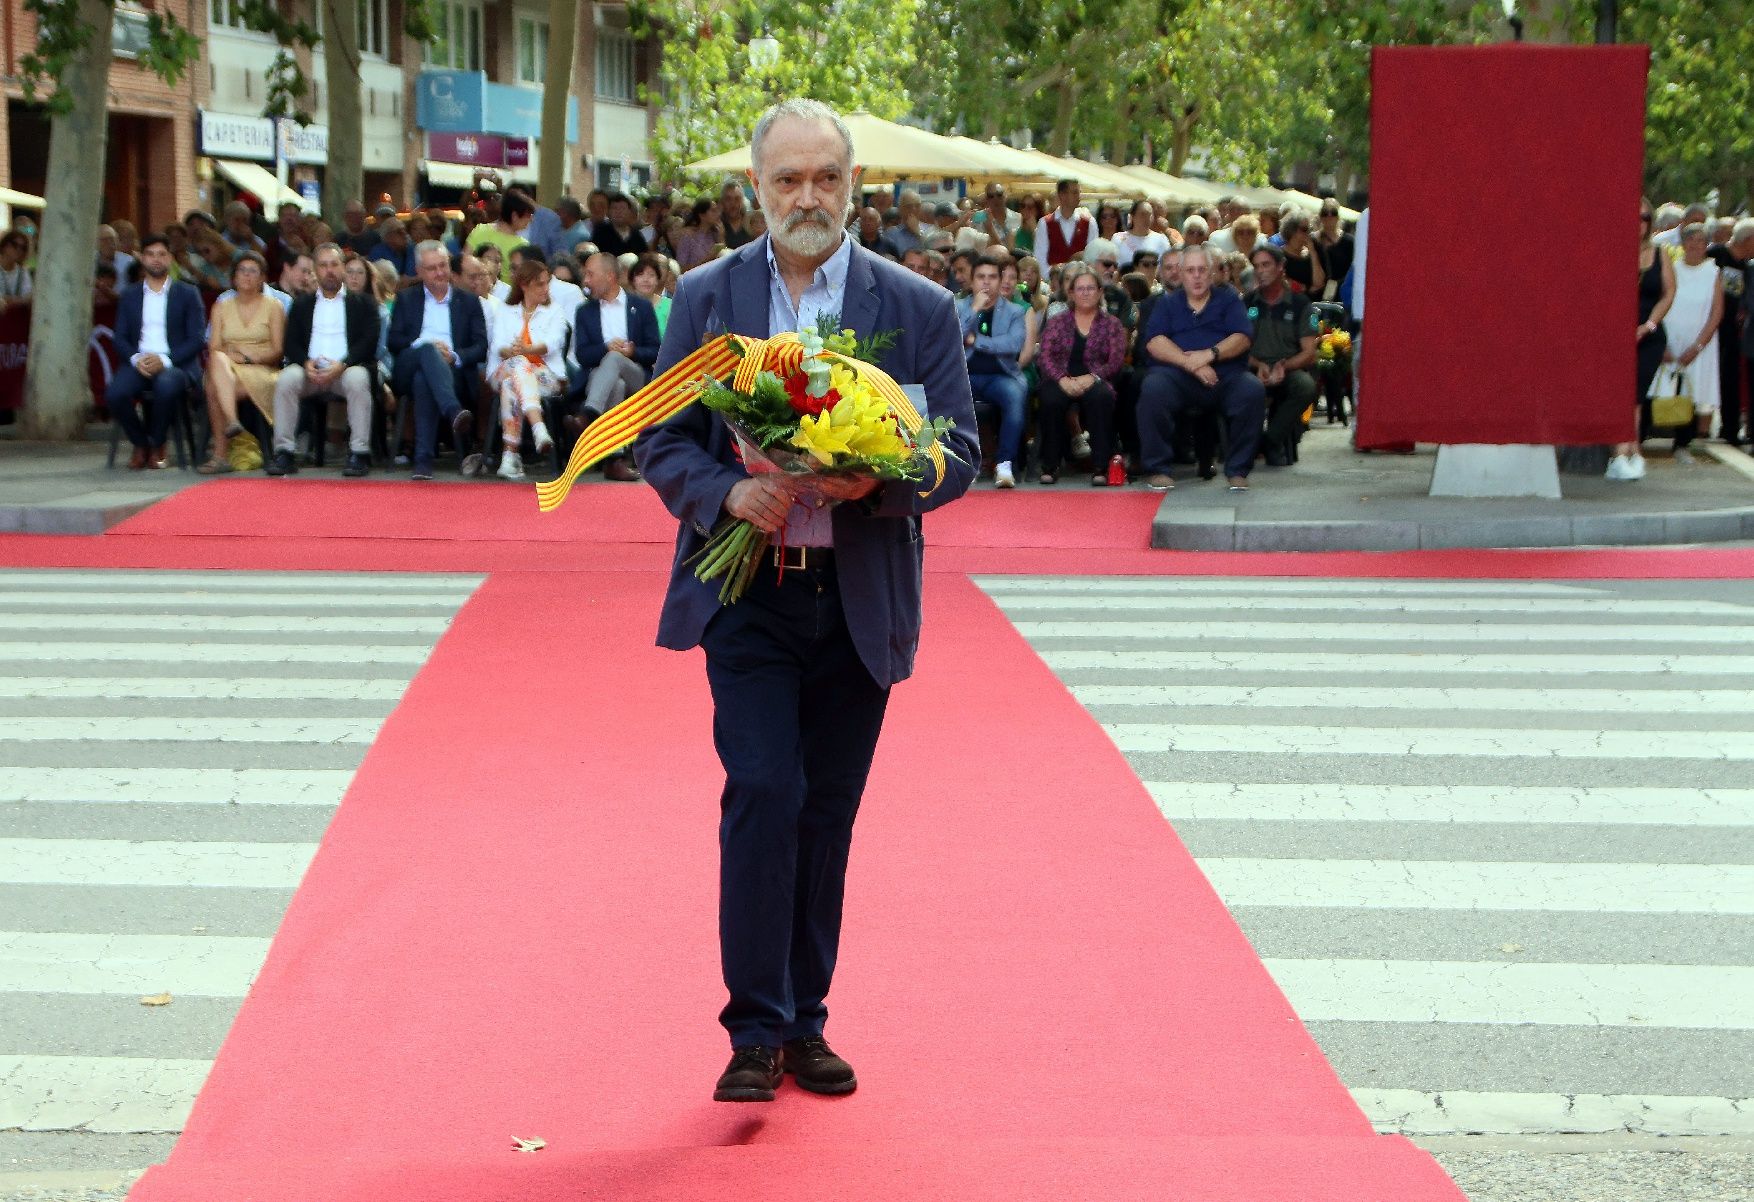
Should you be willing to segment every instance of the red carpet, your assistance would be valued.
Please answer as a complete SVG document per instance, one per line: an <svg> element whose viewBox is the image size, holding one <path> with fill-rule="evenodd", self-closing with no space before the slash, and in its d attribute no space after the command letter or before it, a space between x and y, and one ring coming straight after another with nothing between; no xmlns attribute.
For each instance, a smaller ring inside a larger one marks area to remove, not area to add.
<svg viewBox="0 0 1754 1202"><path fill-rule="evenodd" d="M859 826L831 1033L860 1069L861 1092L833 1101L786 1088L774 1106L714 1105L707 1096L722 1059L714 916L717 769L707 737L709 709L698 657L649 649L660 583L654 574L565 572L495 575L465 609L372 748L301 889L176 1150L134 1189L135 1202L717 1200L748 1189L771 1199L1197 1199L1201 1202L1462 1202L1435 1163L1405 1140L1375 1136L1121 756L972 583L942 576L930 582L920 676L898 688ZM534 661L524 628L531 615L567 615L541 658L551 689L516 692L488 667ZM978 689L999 678L1011 689L1007 705L978 705ZM541 1153L514 1152L512 1136L546 1139Z"/></svg>
<svg viewBox="0 0 1754 1202"><path fill-rule="evenodd" d="M110 530L112 536L188 536L464 541L673 543L676 526L650 487L596 483L577 487L565 507L541 515L530 487L489 487L440 484L416 487L404 480L278 480L259 478L216 480L177 493ZM1085 491L976 491L932 517L934 542L945 547L1009 546L1062 549L1147 549L1151 519L1161 498L1145 492L1105 494Z"/></svg>

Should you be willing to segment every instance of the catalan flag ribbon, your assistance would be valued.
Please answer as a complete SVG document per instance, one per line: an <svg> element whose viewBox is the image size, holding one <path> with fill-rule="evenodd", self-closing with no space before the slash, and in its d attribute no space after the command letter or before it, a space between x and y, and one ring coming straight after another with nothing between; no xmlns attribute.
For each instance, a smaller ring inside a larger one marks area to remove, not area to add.
<svg viewBox="0 0 1754 1202"><path fill-rule="evenodd" d="M574 446L564 470L555 480L536 485L541 512L552 511L564 501L577 479L592 465L632 444L643 431L667 420L697 400L702 379L720 380L735 372L731 387L740 392L750 393L760 372L770 371L784 379L798 370L806 351L797 333L785 332L764 340L728 333L706 343L591 424ZM920 432L924 419L894 380L875 365L825 350L820 356L852 367L889 406L910 438ZM935 470L933 488L945 467L943 450L934 443L926 451Z"/></svg>

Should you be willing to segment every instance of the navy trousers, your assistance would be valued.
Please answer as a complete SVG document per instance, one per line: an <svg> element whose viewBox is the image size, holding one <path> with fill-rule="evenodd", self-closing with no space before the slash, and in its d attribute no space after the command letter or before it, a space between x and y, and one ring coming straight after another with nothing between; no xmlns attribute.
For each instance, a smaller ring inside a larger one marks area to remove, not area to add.
<svg viewBox="0 0 1754 1202"><path fill-rule="evenodd" d="M414 407L415 433L414 468L430 470L436 457L439 421L450 421L461 407L457 392L456 370L431 343L405 349L396 359L392 373L392 388L400 395L411 398ZM460 457L466 448L457 447Z"/></svg>
<svg viewBox="0 0 1754 1202"><path fill-rule="evenodd" d="M827 1017L826 999L837 959L845 881L852 831L886 708L888 689L877 684L858 656L847 628L833 568L787 569L782 582L772 564L764 564L744 597L715 615L701 638L714 705L713 738L727 777L721 799L720 941L723 975L730 999L719 1016L733 1046L777 1046L785 1040L822 1033Z"/></svg>
<svg viewBox="0 0 1754 1202"><path fill-rule="evenodd" d="M1220 376L1216 386L1207 388L1193 374L1179 368L1151 368L1141 386L1138 409L1143 471L1149 474L1173 474L1173 448L1176 425L1194 414L1217 411L1222 417L1227 441L1225 470L1227 477L1247 477L1252 469L1262 434L1265 412L1265 391L1260 381L1248 371L1236 371Z"/></svg>
<svg viewBox="0 0 1754 1202"><path fill-rule="evenodd" d="M146 377L129 362L123 362L115 372L105 389L106 408L135 447L158 447L166 444L177 407L192 386L190 377L177 367L167 367L151 378ZM144 423L136 409L136 400L145 400L147 413Z"/></svg>

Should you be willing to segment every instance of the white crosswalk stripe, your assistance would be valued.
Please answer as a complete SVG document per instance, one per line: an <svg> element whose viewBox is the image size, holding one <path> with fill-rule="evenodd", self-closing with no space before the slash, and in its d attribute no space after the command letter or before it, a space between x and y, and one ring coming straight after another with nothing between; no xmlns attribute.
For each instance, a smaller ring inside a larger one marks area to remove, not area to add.
<svg viewBox="0 0 1754 1202"><path fill-rule="evenodd" d="M0 570L0 705L0 810L0 953L0 1013L68 1017L43 1046L18 1042L54 1018L8 1024L0 1054L0 1130L136 1133L180 1131L224 1034L197 1017L238 1005L265 960L284 899L297 886L380 723L482 578L466 575ZM170 1055L156 1056L127 1025L146 996L165 993L174 1001L152 1013L151 1029L176 1042ZM97 1024L80 1019L95 1012L115 1015Z"/></svg>
<svg viewBox="0 0 1754 1202"><path fill-rule="evenodd" d="M990 577L980 582L1115 741L1264 957L1266 966L1379 1128L1415 1134L1639 1130L1675 1135L1754 1135L1754 943L1741 935L1754 912L1754 689L1754 589L1742 582L1569 582Z"/></svg>

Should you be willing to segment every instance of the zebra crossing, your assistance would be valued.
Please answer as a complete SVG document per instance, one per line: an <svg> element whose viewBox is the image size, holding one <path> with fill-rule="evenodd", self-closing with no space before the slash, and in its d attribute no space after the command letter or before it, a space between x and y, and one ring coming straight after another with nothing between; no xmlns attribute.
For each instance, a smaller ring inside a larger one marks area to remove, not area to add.
<svg viewBox="0 0 1754 1202"><path fill-rule="evenodd" d="M1742 581L1498 581L979 577L981 585L1125 754L1354 1096L1379 1129L1414 1134L1646 1131L1672 1135L1754 1135L1754 689L1754 583Z"/></svg>
<svg viewBox="0 0 1754 1202"><path fill-rule="evenodd" d="M325 828L381 724L481 577L452 575L0 570L0 1131L177 1132L181 1126ZM141 1001L163 993L170 1003L150 1007Z"/></svg>

